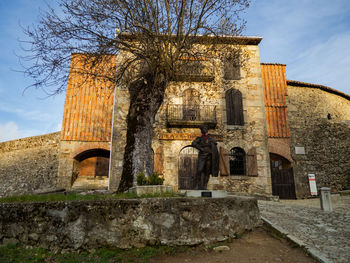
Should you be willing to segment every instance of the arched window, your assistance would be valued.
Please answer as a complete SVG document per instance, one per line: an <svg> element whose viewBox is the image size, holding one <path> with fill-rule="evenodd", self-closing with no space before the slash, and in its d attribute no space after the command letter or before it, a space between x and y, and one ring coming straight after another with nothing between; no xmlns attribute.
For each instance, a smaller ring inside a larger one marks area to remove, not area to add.
<svg viewBox="0 0 350 263"><path fill-rule="evenodd" d="M226 100L226 109L227 121L227 125L244 125L243 115L242 94L239 90L234 89L230 89L226 92L225 96Z"/></svg>
<svg viewBox="0 0 350 263"><path fill-rule="evenodd" d="M246 159L246 155L243 149L239 148L240 147L235 147L230 150L229 159L230 175L245 175Z"/></svg>

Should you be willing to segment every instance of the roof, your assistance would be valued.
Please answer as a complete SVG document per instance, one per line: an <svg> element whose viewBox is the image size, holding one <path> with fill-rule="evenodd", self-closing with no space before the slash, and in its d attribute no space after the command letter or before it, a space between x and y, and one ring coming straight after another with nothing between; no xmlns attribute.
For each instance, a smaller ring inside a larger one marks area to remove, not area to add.
<svg viewBox="0 0 350 263"><path fill-rule="evenodd" d="M307 87L320 89L329 93L331 93L342 97L348 100L350 100L350 95L344 93L326 86L317 84L310 83L298 81L292 80L287 80L287 85L290 86Z"/></svg>
<svg viewBox="0 0 350 263"><path fill-rule="evenodd" d="M261 63L261 65L275 65L282 66L286 66L286 64L276 63Z"/></svg>
<svg viewBox="0 0 350 263"><path fill-rule="evenodd" d="M199 42L205 44L205 43L226 44L248 45L258 45L264 37L256 36L233 36L225 35L221 36L209 35L198 35L196 36L190 36L188 37L193 38ZM128 33L129 32L121 32L118 37L124 39L128 39L133 40L137 38L137 35ZM159 35L159 37L169 37L166 35ZM176 34L171 37L176 37Z"/></svg>

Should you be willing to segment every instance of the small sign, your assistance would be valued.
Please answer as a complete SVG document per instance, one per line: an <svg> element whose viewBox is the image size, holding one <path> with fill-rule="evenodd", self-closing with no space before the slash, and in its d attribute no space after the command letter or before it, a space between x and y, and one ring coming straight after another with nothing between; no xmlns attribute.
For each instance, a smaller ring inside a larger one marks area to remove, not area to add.
<svg viewBox="0 0 350 263"><path fill-rule="evenodd" d="M298 154L305 154L305 148L303 147L295 147L295 153Z"/></svg>
<svg viewBox="0 0 350 263"><path fill-rule="evenodd" d="M160 133L159 135L159 139L162 140L187 140L192 141L201 136L201 134L183 133ZM209 134L210 137L217 141L223 141L223 137L222 135L214 134Z"/></svg>
<svg viewBox="0 0 350 263"><path fill-rule="evenodd" d="M308 174L309 183L310 187L310 191L312 196L317 196L318 192L317 194L317 190L316 183L315 174Z"/></svg>
<svg viewBox="0 0 350 263"><path fill-rule="evenodd" d="M201 192L201 197L212 197L212 192L208 191L203 191L205 192Z"/></svg>

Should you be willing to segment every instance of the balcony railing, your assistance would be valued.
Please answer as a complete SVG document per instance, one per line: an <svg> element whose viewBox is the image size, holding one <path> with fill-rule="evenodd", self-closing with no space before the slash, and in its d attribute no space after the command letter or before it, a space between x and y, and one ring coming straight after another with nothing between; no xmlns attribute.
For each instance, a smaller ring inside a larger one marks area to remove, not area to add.
<svg viewBox="0 0 350 263"><path fill-rule="evenodd" d="M216 117L216 105L212 105L188 106L179 104L168 104L167 109L167 122L168 126L177 127L198 127L201 125L205 124L212 128L216 126L217 122Z"/></svg>

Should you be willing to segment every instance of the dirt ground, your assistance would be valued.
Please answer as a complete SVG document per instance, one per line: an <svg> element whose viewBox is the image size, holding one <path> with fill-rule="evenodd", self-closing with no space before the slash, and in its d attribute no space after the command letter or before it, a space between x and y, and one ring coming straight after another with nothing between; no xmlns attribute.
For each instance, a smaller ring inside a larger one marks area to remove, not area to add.
<svg viewBox="0 0 350 263"><path fill-rule="evenodd" d="M258 228L253 231L244 235L241 238L233 240L233 242L225 245L229 246L230 250L218 252L203 248L197 248L170 256L162 256L149 260L153 263L180 263L184 262L197 263L252 263L256 262L263 263L273 263L277 262L290 263L316 263L316 261L309 256L300 248L295 247L287 241L273 236L262 228Z"/></svg>

